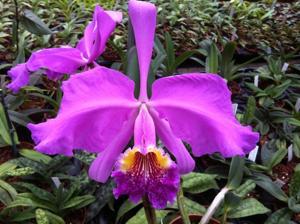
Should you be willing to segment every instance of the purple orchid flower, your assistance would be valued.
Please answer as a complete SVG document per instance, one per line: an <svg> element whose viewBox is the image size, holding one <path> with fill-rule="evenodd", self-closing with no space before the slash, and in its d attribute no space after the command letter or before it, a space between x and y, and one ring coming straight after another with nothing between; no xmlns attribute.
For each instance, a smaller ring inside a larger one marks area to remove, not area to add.
<svg viewBox="0 0 300 224"><path fill-rule="evenodd" d="M77 71L78 68L82 66L87 66L91 64L98 65L93 61L102 54L105 48L106 42L118 23L122 20L122 13L113 11L104 11L101 7L97 5L94 10L93 19L87 26L84 32L84 37L80 40L75 48L68 46L63 46L59 48L52 48L39 50L33 53L27 62L17 65L8 71L8 75L12 78L12 82L6 86L16 94L20 88L28 84L30 73L38 70L42 68L46 70L45 72L48 78L54 80L61 78L63 74L71 74Z"/></svg>
<svg viewBox="0 0 300 224"><path fill-rule="evenodd" d="M191 145L193 156L198 156L219 152L225 157L231 157L237 155L243 156L254 148L259 138L258 133L252 132L250 127L241 126L234 115L230 98L231 94L224 80L219 75L198 73L178 75L159 79L154 82L152 88L152 95L150 99L147 94L147 82L153 47L156 18L156 9L153 4L141 1L131 0L129 4L129 13L135 36L140 72L140 94L137 100L134 96L134 82L120 72L103 67L98 67L72 77L63 83L63 90L64 94L57 117L37 125L29 124L30 129L38 151L49 154L63 154L69 156L73 156L73 149L84 149L90 152L98 153L89 170L90 178L100 182L105 182L115 167L112 175L117 184L113 194L117 197L126 193L135 203L146 195L154 208L162 208L166 206L167 201L173 202L179 185L179 174L189 173L194 169L195 163L192 157L185 147L183 141ZM171 157L161 148L157 147L156 140L156 134L176 160L172 161ZM122 153L132 137L134 135L134 146Z"/></svg>

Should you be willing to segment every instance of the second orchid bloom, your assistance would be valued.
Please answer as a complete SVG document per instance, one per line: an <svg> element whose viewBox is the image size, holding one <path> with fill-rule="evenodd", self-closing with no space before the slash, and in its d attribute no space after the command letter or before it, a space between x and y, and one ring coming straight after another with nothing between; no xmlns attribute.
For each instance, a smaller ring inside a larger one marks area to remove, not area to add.
<svg viewBox="0 0 300 224"><path fill-rule="evenodd" d="M57 117L40 124L28 124L38 151L49 154L63 154L72 157L74 149L80 149L99 154L90 167L89 174L92 179L104 183L112 173L117 185L114 192L117 197L125 193L135 202L139 201L142 197L147 196L154 208L164 208L168 201L172 202L178 190L180 175L190 172L194 169L195 162L183 143L187 143L191 146L193 155L198 156L219 152L225 157L231 157L237 155L243 156L254 148L259 138L258 134L252 131L250 127L245 127L239 124L232 110L231 95L224 80L219 75L198 73L177 75L156 80L152 86L152 97L147 96L147 82L153 47L156 21L156 9L154 5L146 2L131 0L129 4L129 14L134 33L137 50L140 73L140 94L138 100L134 96L134 82L120 72L100 66L82 73L73 76L63 83L62 89L64 94ZM156 136L160 139L168 152L157 146ZM134 144L132 148L125 149L133 136Z"/></svg>
<svg viewBox="0 0 300 224"><path fill-rule="evenodd" d="M121 22L122 18L122 14L120 12L110 11L105 11L100 7L96 5L94 12L92 21L85 27L84 36L79 41L75 48L68 46L63 46L59 48L52 48L44 49L34 52L26 63L19 64L10 70L7 74L12 78L12 82L7 87L16 93L21 89L19 88L28 85L30 73L34 72L40 69L44 69L46 74L49 79L56 80L60 78L65 74L74 74L82 66L84 71L91 67L97 66L96 59L103 53L107 41L110 35L114 30L117 23Z"/></svg>

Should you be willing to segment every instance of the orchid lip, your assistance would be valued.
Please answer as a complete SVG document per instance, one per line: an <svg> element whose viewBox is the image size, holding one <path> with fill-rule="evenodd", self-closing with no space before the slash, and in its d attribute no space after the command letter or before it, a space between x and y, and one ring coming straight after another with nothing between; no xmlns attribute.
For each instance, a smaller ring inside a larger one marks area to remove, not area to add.
<svg viewBox="0 0 300 224"><path fill-rule="evenodd" d="M169 200L171 203L174 201L179 184L179 173L176 164L170 159L169 155L159 148L149 145L145 153L142 152L143 150L137 146L127 149L120 157L112 175L116 182L117 186L114 190L115 197L117 198L121 195L128 195L132 201L136 202L145 196L149 197L152 206L156 208L164 208Z"/></svg>

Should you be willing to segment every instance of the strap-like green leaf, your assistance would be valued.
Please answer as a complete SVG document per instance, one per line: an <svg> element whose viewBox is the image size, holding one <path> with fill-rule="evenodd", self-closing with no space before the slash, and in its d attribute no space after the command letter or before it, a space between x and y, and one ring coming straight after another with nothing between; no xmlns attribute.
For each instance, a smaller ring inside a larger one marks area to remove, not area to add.
<svg viewBox="0 0 300 224"><path fill-rule="evenodd" d="M218 186L215 180L216 176L217 175L213 175L201 173L196 173L192 172L183 176L182 177L183 182L182 183L183 190L190 193L200 193L206 191L210 189L218 189Z"/></svg>
<svg viewBox="0 0 300 224"><path fill-rule="evenodd" d="M264 214L270 211L270 210L257 200L253 198L249 198L244 200L239 204L239 206L234 209L230 210L228 213L228 217L231 218L239 218L251 216L260 214Z"/></svg>

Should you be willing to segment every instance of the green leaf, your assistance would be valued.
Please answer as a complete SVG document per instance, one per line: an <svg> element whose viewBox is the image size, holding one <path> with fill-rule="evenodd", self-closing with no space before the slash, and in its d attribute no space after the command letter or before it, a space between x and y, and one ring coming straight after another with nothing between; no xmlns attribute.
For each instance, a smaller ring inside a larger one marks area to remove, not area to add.
<svg viewBox="0 0 300 224"><path fill-rule="evenodd" d="M288 152L286 148L279 148L273 155L267 164L268 169L270 170L275 166L279 164L285 157L287 153Z"/></svg>
<svg viewBox="0 0 300 224"><path fill-rule="evenodd" d="M18 210L14 210L14 211L12 210L9 212L13 212L9 220L12 223L19 222L24 223L28 223L23 221L26 221L32 219L36 218L35 217L35 209L29 208L31 209L25 209L21 211L23 212L21 212Z"/></svg>
<svg viewBox="0 0 300 224"><path fill-rule="evenodd" d="M127 50L128 50L135 46L135 41L134 32L131 21L130 22L130 17L128 20L128 31L127 46Z"/></svg>
<svg viewBox="0 0 300 224"><path fill-rule="evenodd" d="M299 202L293 197L290 197L288 200L288 205L289 209L293 211L295 213L300 213L300 204L296 204Z"/></svg>
<svg viewBox="0 0 300 224"><path fill-rule="evenodd" d="M47 95L36 92L32 92L27 94L30 96L33 96L41 98L45 100L52 106L53 106L53 108L57 110L59 107L59 106L58 102L49 96L47 96Z"/></svg>
<svg viewBox="0 0 300 224"><path fill-rule="evenodd" d="M283 208L281 209L280 209L275 212L270 216L269 217L265 223L266 224L288 224L292 217L293 213L287 208Z"/></svg>
<svg viewBox="0 0 300 224"><path fill-rule="evenodd" d="M289 118L291 119L288 119L289 124L300 127L300 120L293 118Z"/></svg>
<svg viewBox="0 0 300 224"><path fill-rule="evenodd" d="M12 186L6 182L0 179L0 188L6 191L7 193L8 191L8 193L11 198L11 199L15 199L17 195L17 191Z"/></svg>
<svg viewBox="0 0 300 224"><path fill-rule="evenodd" d="M159 39L157 35L155 37L154 44L155 52L156 50L157 54L161 54L166 55L166 52L163 45Z"/></svg>
<svg viewBox="0 0 300 224"><path fill-rule="evenodd" d="M236 43L234 42L227 42L221 55L222 55L222 63L223 67L225 65L226 67L226 64L230 63L233 58L236 47Z"/></svg>
<svg viewBox="0 0 300 224"><path fill-rule="evenodd" d="M18 158L16 160L17 165L21 167L29 167L35 171L37 173L41 174L42 176L46 176L46 166L44 164L36 162L26 158L22 157Z"/></svg>
<svg viewBox="0 0 300 224"><path fill-rule="evenodd" d="M0 104L0 140L1 138L4 142L3 146L4 145L12 145L10 133L7 117L6 117L4 109L2 104ZM17 134L15 131L14 127L13 126L13 131L15 143L18 144L19 144L19 142ZM8 114L9 117L12 121L10 114Z"/></svg>
<svg viewBox="0 0 300 224"><path fill-rule="evenodd" d="M107 182L107 183L100 185L96 192L94 194L96 198L96 200L88 207L86 216L86 220L89 221L93 219L109 201L113 196L112 192L113 186L113 182L111 181Z"/></svg>
<svg viewBox="0 0 300 224"><path fill-rule="evenodd" d="M48 202L41 200L37 198L31 193L20 193L15 197L17 198L4 209L9 209L17 207L25 207L40 208L44 208L52 211L56 211L57 209L56 207Z"/></svg>
<svg viewBox="0 0 300 224"><path fill-rule="evenodd" d="M166 31L165 37L166 51L167 69L168 75L172 75L172 74L175 70L176 69L175 64L175 54L174 45L171 37L169 33L167 32Z"/></svg>
<svg viewBox="0 0 300 224"><path fill-rule="evenodd" d="M186 197L184 197L184 205L186 210L188 214L193 214L197 213L204 214L206 212L206 208L198 203Z"/></svg>
<svg viewBox="0 0 300 224"><path fill-rule="evenodd" d="M286 80L285 82L280 85L277 86L271 89L270 94L270 96L274 97L272 98L277 98L281 96L287 89L288 88L290 87L292 81L290 80Z"/></svg>
<svg viewBox="0 0 300 224"><path fill-rule="evenodd" d="M248 193L249 193L253 190L255 189L256 185L254 181L249 179L247 180L234 191L235 194L242 198L246 197Z"/></svg>
<svg viewBox="0 0 300 224"><path fill-rule="evenodd" d="M218 56L219 58L219 51L216 45L212 42L209 48L208 57L207 55L206 62L206 72L211 73L218 73L219 61Z"/></svg>
<svg viewBox="0 0 300 224"><path fill-rule="evenodd" d="M127 57L126 73L135 83L135 96L138 97L139 93L140 84L139 69L138 59L137 54L137 50L135 46L134 46L128 50Z"/></svg>
<svg viewBox="0 0 300 224"><path fill-rule="evenodd" d="M190 193L200 193L206 191L210 189L218 189L218 186L215 180L216 176L217 175L213 175L201 173L195 173L193 172L182 176L183 183L182 184L183 190Z"/></svg>
<svg viewBox="0 0 300 224"><path fill-rule="evenodd" d="M51 224L65 224L65 222L61 217L57 215L52 213L53 212L47 211L45 210L46 215L50 221Z"/></svg>
<svg viewBox="0 0 300 224"><path fill-rule="evenodd" d="M270 211L270 210L257 200L253 198L249 198L242 201L237 208L228 211L228 218L239 218L251 216L260 214L264 214Z"/></svg>
<svg viewBox="0 0 300 224"><path fill-rule="evenodd" d="M277 184L273 182L272 181L269 177L261 175L257 175L251 178L254 180L257 185L265 190L270 194L279 200L284 201L282 202L287 202L288 198L287 196Z"/></svg>
<svg viewBox="0 0 300 224"><path fill-rule="evenodd" d="M233 58L236 47L236 43L234 42L227 42L225 46L223 51L221 55L221 61L220 66L221 74L225 79L230 80L231 80L231 76L237 71L234 68L234 63Z"/></svg>
<svg viewBox="0 0 300 224"><path fill-rule="evenodd" d="M300 190L300 164L299 164L295 167L294 171L295 170L294 174L293 175L290 183L289 192L290 196L294 196L295 197L299 194Z"/></svg>
<svg viewBox="0 0 300 224"><path fill-rule="evenodd" d="M144 209L140 209L138 213L129 220L128 221L126 224L143 224L147 223L147 220L145 214ZM156 210L157 223L161 223L162 219L167 215L169 211L161 210Z"/></svg>
<svg viewBox="0 0 300 224"><path fill-rule="evenodd" d="M20 112L11 110L8 110L9 118L10 116L11 121L23 126L26 127L28 123L32 123L32 121L25 115Z"/></svg>
<svg viewBox="0 0 300 224"><path fill-rule="evenodd" d="M256 109L256 101L254 97L252 96L251 96L248 98L246 110L243 116L243 123L246 124L250 124L254 118L254 114Z"/></svg>
<svg viewBox="0 0 300 224"><path fill-rule="evenodd" d="M65 204L62 208L63 209L73 209L73 210L81 208L86 206L90 204L95 201L95 197L92 195L86 195L82 196L77 196L73 198L72 198L66 203Z"/></svg>
<svg viewBox="0 0 300 224"><path fill-rule="evenodd" d="M229 172L228 176L227 187L231 189L235 189L240 186L243 177L244 169L244 162L245 164L244 158L238 157L240 156L236 156L232 158Z"/></svg>
<svg viewBox="0 0 300 224"><path fill-rule="evenodd" d="M42 200L44 200L50 202L50 203L55 201L55 197L49 192L32 184L23 182L17 182L16 185L24 188L30 191L36 197Z"/></svg>
<svg viewBox="0 0 300 224"><path fill-rule="evenodd" d="M76 151L74 157L87 165L90 165L95 158L96 158L95 154L86 152L84 151Z"/></svg>
<svg viewBox="0 0 300 224"><path fill-rule="evenodd" d="M0 165L0 178L7 175L7 171L8 172L15 169L17 166L17 165L12 163L9 161L6 162Z"/></svg>
<svg viewBox="0 0 300 224"><path fill-rule="evenodd" d="M28 149L21 149L20 152L21 155L27 158L37 162L41 162L47 164L53 159L51 157L38 152L34 150Z"/></svg>
<svg viewBox="0 0 300 224"><path fill-rule="evenodd" d="M35 216L35 212L34 209L29 209L25 210L21 211L23 212L19 212L18 210L14 213L12 218L9 220L12 222L22 222L27 220L34 219L36 215Z"/></svg>
<svg viewBox="0 0 300 224"><path fill-rule="evenodd" d="M228 210L233 209L237 207L241 204L242 200L242 198L241 198L237 195L230 191L226 193L224 200L224 206L225 210Z"/></svg>
<svg viewBox="0 0 300 224"><path fill-rule="evenodd" d="M30 32L34 34L41 35L45 35L52 34L52 32L44 22L36 15L30 10L26 9L25 11L24 9L24 14L19 19L22 25Z"/></svg>
<svg viewBox="0 0 300 224"><path fill-rule="evenodd" d="M298 134L294 134L293 139L293 151L296 157L299 158L300 158L300 138Z"/></svg>
<svg viewBox="0 0 300 224"><path fill-rule="evenodd" d="M41 209L36 209L35 214L35 216L37 224L50 224L50 223L45 211Z"/></svg>
<svg viewBox="0 0 300 224"><path fill-rule="evenodd" d="M35 172L32 168L28 167L23 167L25 168L20 168L8 171L7 174L9 176L25 176L30 175L35 173Z"/></svg>
<svg viewBox="0 0 300 224"><path fill-rule="evenodd" d="M13 200L8 192L2 188L1 187L0 185L0 203L1 201L4 205L8 206L6 205L10 204Z"/></svg>
<svg viewBox="0 0 300 224"><path fill-rule="evenodd" d="M0 104L0 135L4 141L5 144L10 145L11 145L11 142L9 133L9 129L7 124L6 117L4 113L4 110L2 104Z"/></svg>
<svg viewBox="0 0 300 224"><path fill-rule="evenodd" d="M164 60L165 60L166 56L165 54L157 54L157 56L152 60L150 74L148 74L152 76L153 77L149 79L154 80L155 78L155 74L156 76L157 71L160 67ZM151 84L150 82L149 84Z"/></svg>
<svg viewBox="0 0 300 224"><path fill-rule="evenodd" d="M196 53L198 52L196 51L187 51L183 53L180 56L176 57L175 62L175 70L178 67L184 62Z"/></svg>
<svg viewBox="0 0 300 224"><path fill-rule="evenodd" d="M128 212L139 205L141 203L134 204L136 203L131 202L130 200L126 200L121 206L119 209L117 215L115 224L116 223L118 223L121 218L122 217Z"/></svg>

